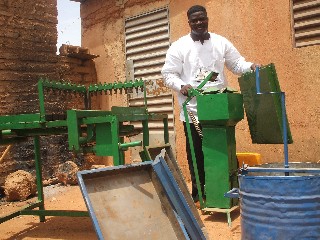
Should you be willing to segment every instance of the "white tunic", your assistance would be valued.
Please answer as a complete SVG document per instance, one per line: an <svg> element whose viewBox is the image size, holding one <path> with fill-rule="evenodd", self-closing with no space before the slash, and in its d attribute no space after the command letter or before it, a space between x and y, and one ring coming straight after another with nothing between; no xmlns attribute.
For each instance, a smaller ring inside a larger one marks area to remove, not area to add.
<svg viewBox="0 0 320 240"><path fill-rule="evenodd" d="M182 105L187 97L183 96L180 91L182 85L190 84L195 89L203 79L202 72L213 71L219 73L216 82L207 82L203 89L214 86L220 89L227 86L227 80L224 71L224 65L232 72L235 74L240 75L251 70L250 68L252 64L251 62L246 62L230 41L223 37L214 33L210 33L210 40L205 40L203 44L199 41L193 41L190 34L183 36L172 44L167 52L165 63L162 69L162 75L167 86L177 92L178 92L178 100L180 107L180 120L185 121ZM187 107L188 111L191 111L197 119L197 107L196 98L193 98L189 103Z"/></svg>

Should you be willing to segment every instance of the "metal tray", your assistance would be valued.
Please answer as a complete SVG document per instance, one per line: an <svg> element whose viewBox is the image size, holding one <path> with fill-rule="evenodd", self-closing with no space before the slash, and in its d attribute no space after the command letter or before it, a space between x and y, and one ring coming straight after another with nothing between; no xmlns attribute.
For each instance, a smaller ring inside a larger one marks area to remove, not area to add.
<svg viewBox="0 0 320 240"><path fill-rule="evenodd" d="M154 169L154 164L159 164L159 159L157 163L149 161L134 165L126 165L78 172L78 178L81 190L96 232L99 239L196 239L194 236L202 235L200 239L205 239L203 236L199 226L188 208L184 198L175 193L172 194L172 188L168 190L164 185L170 185L167 181L168 177L164 177L159 171ZM165 175L173 178L170 171L163 170L160 166L160 172L166 171Z"/></svg>

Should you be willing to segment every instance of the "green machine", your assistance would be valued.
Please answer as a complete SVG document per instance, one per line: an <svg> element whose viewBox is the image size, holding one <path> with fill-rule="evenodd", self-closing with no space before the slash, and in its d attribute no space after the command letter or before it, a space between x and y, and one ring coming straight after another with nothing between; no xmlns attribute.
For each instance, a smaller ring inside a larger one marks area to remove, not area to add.
<svg viewBox="0 0 320 240"><path fill-rule="evenodd" d="M281 90L276 71L275 65L272 63L259 68L254 72L249 72L244 74L238 79L241 92L243 95L244 106L249 126L252 142L256 144L274 144L293 143L292 137L285 110L284 102L285 98L284 94ZM282 133L286 127L286 134ZM273 128L273 132L269 130Z"/></svg>
<svg viewBox="0 0 320 240"><path fill-rule="evenodd" d="M206 199L200 198L200 206L203 211L218 211L227 213L228 219L228 223L231 225L230 212L236 208L237 202L224 197L226 191L238 186L237 179L237 171L238 167L236 155L235 125L244 118L243 102L242 95L237 93L231 88L220 90L216 88L209 88L204 91L200 90L216 73L211 72L197 88L189 91L189 96L183 105L184 113L188 117L187 105L193 97L197 97L198 115L198 119L202 127L201 133L203 136L202 148L204 156L205 180L205 193L199 194L206 197ZM186 117L188 136L190 145L198 188L201 192L200 184L191 134L188 118ZM194 122L195 126L198 123Z"/></svg>
<svg viewBox="0 0 320 240"><path fill-rule="evenodd" d="M40 217L40 221L45 221L45 216L70 216L74 217L83 216L88 216L88 212L84 211L60 210L45 210L42 180L42 166L40 152L40 137L52 135L68 135L69 150L75 153L92 153L98 156L111 156L115 166L124 164L124 153L129 147L140 146L144 148L149 145L149 133L148 122L152 120L163 121L164 127L164 143L168 144L169 140L168 127L168 118L166 114L159 114L149 113L146 106L146 90L144 94L145 107L112 107L111 111L91 110L90 108L92 96L103 93L107 94L124 93L132 92L133 90L140 91L144 90L144 80L97 84L87 87L66 82L61 82L45 80L38 81L38 88L40 111L36 113L0 116L0 145L6 145L28 140L30 138L34 138L34 146L38 201L24 207L19 211L0 217L0 224L14 217L21 215L36 215ZM83 99L84 105L84 109L69 109L64 116L59 115L55 117L51 114L46 113L45 106L46 95L47 91L60 94L66 94L79 95L79 99ZM143 133L143 141L129 142L124 142L125 137L134 135ZM130 123L133 121L142 123L142 129L137 129Z"/></svg>
<svg viewBox="0 0 320 240"><path fill-rule="evenodd" d="M227 213L229 226L231 224L230 213L233 209L237 208L238 200L231 200L224 196L228 189L238 188L238 182L237 176L238 170L238 163L236 155L235 125L244 118L244 109L245 109L252 141L252 143L265 144L284 144L284 151L286 166L288 166L288 151L287 144L293 142L285 110L285 105L284 94L280 88L274 64L271 63L262 67L258 68L253 72L243 74L239 79L241 94L237 93L233 90L228 88L220 90L213 88L209 88L203 91L202 89L206 82L210 80L215 73L210 73L197 88L189 91L187 100L183 103L184 115L189 116L186 107L188 103L193 97L197 97L198 115L198 119L202 127L200 134L202 137L202 148L204 156L205 182L204 191L201 196L206 196L206 199L200 198L200 206L203 211L215 211ZM200 192L201 190L196 161L188 118L186 118L188 135L193 161L198 188ZM192 122L197 126L197 121Z"/></svg>

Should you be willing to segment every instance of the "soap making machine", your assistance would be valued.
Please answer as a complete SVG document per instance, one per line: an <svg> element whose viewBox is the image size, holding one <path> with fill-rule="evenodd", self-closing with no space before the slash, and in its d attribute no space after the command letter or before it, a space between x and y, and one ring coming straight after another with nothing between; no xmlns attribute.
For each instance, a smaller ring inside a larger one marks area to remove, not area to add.
<svg viewBox="0 0 320 240"><path fill-rule="evenodd" d="M17 143L33 137L34 143L35 162L38 200L13 213L7 215L0 218L0 223L4 222L20 215L36 215L40 217L40 221L45 221L45 216L88 216L88 212L84 211L58 210L46 210L44 203L44 196L42 180L42 168L40 152L40 136L61 135L68 135L68 140L69 150L78 153L93 153L98 156L111 156L115 166L124 164L124 151L133 146L140 146L144 147L149 145L149 135L148 122L151 120L162 120L164 127L164 144L168 143L169 139L168 126L168 119L166 114L156 114L148 112L143 80L96 84L86 87L82 85L73 84L69 82L53 81L46 79L40 79L38 83L38 91L40 111L36 113L0 116L0 144L5 145ZM144 92L145 107L112 107L110 111L94 110L91 109L91 99L94 95L103 93L111 95L117 93L126 94L135 90ZM45 107L46 97L48 92L53 93L76 95L83 100L84 105L84 109L73 109L67 110L65 116L58 116L56 119L53 114L48 114ZM124 142L125 136L131 136L142 132L144 141L128 142ZM129 123L132 121L137 121L142 123L142 129L137 129ZM34 209L39 207L39 211Z"/></svg>

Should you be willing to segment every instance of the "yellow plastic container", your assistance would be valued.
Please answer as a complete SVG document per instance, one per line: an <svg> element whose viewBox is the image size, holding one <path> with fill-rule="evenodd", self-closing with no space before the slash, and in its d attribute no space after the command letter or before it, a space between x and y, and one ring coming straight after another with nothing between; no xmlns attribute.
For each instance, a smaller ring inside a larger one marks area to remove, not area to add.
<svg viewBox="0 0 320 240"><path fill-rule="evenodd" d="M261 161L261 154L257 153L236 153L236 154L238 161L240 167L244 162L244 164L248 164L250 166L258 165L262 164Z"/></svg>

